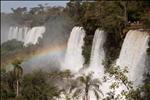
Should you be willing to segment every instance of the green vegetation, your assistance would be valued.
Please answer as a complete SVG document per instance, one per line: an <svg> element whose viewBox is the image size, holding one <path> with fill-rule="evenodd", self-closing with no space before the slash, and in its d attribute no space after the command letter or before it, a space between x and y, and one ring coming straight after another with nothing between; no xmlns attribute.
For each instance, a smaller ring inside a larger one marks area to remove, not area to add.
<svg viewBox="0 0 150 100"><path fill-rule="evenodd" d="M123 31L133 27L131 24L139 22L136 26L136 28L150 29L150 2L148 1L96 1L98 0L93 1L71 0L68 3L66 8L62 7L51 7L40 5L37 7L31 8L28 12L26 7L21 7L14 9L12 8L13 13L9 14L2 13L2 16L9 19L4 21L8 23L10 18L17 22L17 25L25 25L31 27L38 25L44 25L47 21L62 18L72 18L73 21L69 23L68 27L74 25L83 26L86 32L86 35L84 39L85 45L82 52L85 58L85 64L89 64L92 42L95 30L98 28L105 30L107 37L106 42L104 45L106 56L104 63L108 76L104 77L113 77L117 80L110 86L111 90L108 94L109 96L103 100L111 100L113 99L118 100L122 100L121 96L125 96L126 100L149 100L150 96L150 77L149 73L146 73L146 77L144 81L144 85L140 87L136 90L133 89L132 84L128 79L126 75L127 71L126 69L122 71L117 67L113 67L112 64L119 54L122 42L124 38L127 31ZM93 79L92 74L86 75L82 75L76 78L74 76L69 70L63 71L45 72L41 70L37 70L27 74L23 74L23 70L21 65L22 61L18 60L14 60L14 53L22 50L21 55L25 56L22 52L26 51L25 54L29 54L31 50L32 51L37 50L38 46L42 44L34 46L30 46L25 49L22 43L15 40L10 41L6 42L1 45L1 57L9 57L13 60L12 65L15 66L13 70L8 72L3 68L1 68L1 99L4 100L54 100L60 98L60 94L63 94L67 100L76 99L79 97L83 97L83 100L88 100L89 92L92 86L97 100L104 96L99 87L102 85L98 79ZM114 99L115 89L119 88L120 83L127 88L127 91L123 91ZM147 48L148 54L150 54L150 48ZM16 25L15 21L10 23L13 25ZM11 58L9 54L12 54ZM81 92L84 95L80 95ZM43 42L42 40L39 41ZM150 41L149 44L150 47Z"/></svg>
<svg viewBox="0 0 150 100"><path fill-rule="evenodd" d="M23 71L23 70L20 64L21 64L21 60L15 60L12 64L14 67L14 75L16 79L16 97L20 96L19 95L19 86L20 78L22 77Z"/></svg>
<svg viewBox="0 0 150 100"><path fill-rule="evenodd" d="M78 96L76 95L80 95L78 97L82 94L85 94L83 96L83 100L90 100L88 99L89 97L89 91L93 91L95 94L97 100L101 97L100 94L103 95L102 91L99 89L99 85L101 85L101 83L98 79L94 79L92 78L92 74L91 73L88 75L83 75L78 77L77 80L79 80L80 84L77 88L74 94L74 95Z"/></svg>
<svg viewBox="0 0 150 100"><path fill-rule="evenodd" d="M2 78L1 85L1 99L4 100L51 100L62 99L61 95L62 95L68 100L74 99L77 100L80 98L83 98L83 100L88 100L90 90L91 91L95 92L95 97L99 100L103 97L103 93L100 89L103 83L100 82L98 78L93 78L92 75L94 73L90 73L87 75L81 75L76 78L74 76L69 70L61 71L57 71L45 72L39 69L27 74L22 74L23 71L21 65L21 60L15 60L15 61L11 63L14 65L14 69L12 71L6 72L3 68L3 71L1 68L1 80ZM125 68L123 71L118 68L120 67L110 67L108 73L109 71L108 75L104 76L104 82L109 81L109 77L113 77L115 78L115 82L113 82L110 86L110 92L108 92L108 96L103 100L111 100L113 99L120 100L124 97L128 100L144 100L144 99L148 100L150 91L150 83L149 74L145 75L147 76L145 80L145 82L143 86L136 89L137 90L133 89L132 84L128 79L125 74L129 72ZM128 89L122 91L115 97L114 98L115 90L121 86L124 86Z"/></svg>
<svg viewBox="0 0 150 100"><path fill-rule="evenodd" d="M12 9L12 13L6 14L7 13L2 13L2 17L4 20L5 21L7 22L7 20L5 20L5 17L7 17L10 21L10 19L14 21L12 22L11 20L11 25L25 25L29 27L37 26L41 25L40 26L45 24L49 19L59 16L65 16L67 17L65 12L65 8L63 7L51 7L46 5L42 5L40 4L36 7L30 8L30 10L26 10L28 9L25 7L12 8L11 11Z"/></svg>
<svg viewBox="0 0 150 100"><path fill-rule="evenodd" d="M52 100L53 97L58 97L59 93L57 88L54 84L53 82L48 79L48 74L40 70L34 71L33 73L24 75L23 74L23 69L21 67L21 61L19 60L15 60L15 61L11 63L14 65L14 70L7 72L3 69L2 71L1 69L1 80L2 78L1 85L1 99L4 100L47 100L49 97ZM22 78L22 74L23 76Z"/></svg>
<svg viewBox="0 0 150 100"><path fill-rule="evenodd" d="M23 77L22 84L22 96L24 99L31 100L48 100L49 98L53 100L54 97L58 97L59 93L57 88L54 84L53 82L49 81L49 80L46 73L41 71L41 70L37 71L36 71L30 74L28 74Z"/></svg>
<svg viewBox="0 0 150 100"><path fill-rule="evenodd" d="M1 56L3 56L13 52L15 52L24 48L23 45L23 43L15 40L16 39L12 40L6 42L1 45Z"/></svg>
<svg viewBox="0 0 150 100"><path fill-rule="evenodd" d="M14 61L14 60L19 58L20 59L25 59L35 54L33 53L40 48L39 45L40 44L34 45L30 45L29 47L25 47L23 46L23 42L18 41L14 39L12 40L10 40L5 42L1 44L1 58L2 56L1 63L1 67L5 67L8 63L9 64Z"/></svg>

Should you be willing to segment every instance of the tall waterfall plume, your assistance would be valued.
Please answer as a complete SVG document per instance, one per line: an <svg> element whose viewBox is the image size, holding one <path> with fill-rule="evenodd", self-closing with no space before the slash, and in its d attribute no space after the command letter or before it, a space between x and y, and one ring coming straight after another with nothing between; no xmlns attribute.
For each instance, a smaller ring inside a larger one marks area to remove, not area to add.
<svg viewBox="0 0 150 100"><path fill-rule="evenodd" d="M123 68L128 67L128 71L129 71L127 75L130 81L132 81L135 87L136 86L141 85L143 80L143 75L145 71L146 67L145 69L146 52L146 50L148 46L148 37L149 37L148 33L139 31L140 30L130 30L127 34L123 44L122 47L120 55L118 60L117 61L117 65L119 65L121 69L125 69Z"/></svg>
<svg viewBox="0 0 150 100"><path fill-rule="evenodd" d="M88 68L85 73L93 72L93 77L96 78L100 79L101 80L104 75L104 66L102 64L103 60L105 56L104 50L103 47L104 41L105 43L106 36L104 32L104 31L98 29L95 31L94 40L93 38L92 48L90 60L90 64ZM92 100L96 100L96 98L93 92L91 91L90 90L90 94L89 96Z"/></svg>
<svg viewBox="0 0 150 100"><path fill-rule="evenodd" d="M105 41L105 35L104 31L97 29L94 36L92 47L91 55L89 69L87 70L95 72L94 73L94 77L98 77L97 78L101 76L103 76L104 72L104 65L103 67L102 62L105 56L104 52L103 45Z"/></svg>
<svg viewBox="0 0 150 100"><path fill-rule="evenodd" d="M84 44L84 40L83 40L85 36L85 32L83 28L81 27L75 27L73 28L68 41L66 53L65 58L64 65L63 65L65 69L68 69L72 71L73 72L77 72L83 67L84 59L82 55L82 47Z"/></svg>

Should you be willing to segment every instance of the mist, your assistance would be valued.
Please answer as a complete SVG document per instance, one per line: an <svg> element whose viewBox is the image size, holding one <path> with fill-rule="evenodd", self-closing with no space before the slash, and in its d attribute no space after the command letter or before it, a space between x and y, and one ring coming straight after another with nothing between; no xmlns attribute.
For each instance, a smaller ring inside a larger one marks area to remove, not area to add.
<svg viewBox="0 0 150 100"><path fill-rule="evenodd" d="M56 47L58 48L62 46L63 45L64 47L67 46L67 41L69 37L71 30L73 27L73 22L71 18L65 15L59 15L55 16L51 16L50 19L47 20L45 24L41 25L46 27L46 31L43 35L43 38L39 38L39 43L34 46L38 45L36 46L39 48L35 48L38 50L34 50L34 52L39 51L34 56L26 60L22 63L23 68L25 73L30 72L33 70L38 69L40 69L38 68L48 71L46 70L60 69L61 67L61 63L62 63L64 58L65 50L62 50L55 54L47 54L40 56L38 55L41 53L47 48L55 49ZM22 27L16 24L18 23L14 21L11 17L7 19L6 18L3 14L2 18L1 27L1 43L8 41L8 37L9 29L11 26L17 26ZM32 48L31 51L32 53ZM35 27L34 25L33 27Z"/></svg>
<svg viewBox="0 0 150 100"><path fill-rule="evenodd" d="M7 16L6 14L2 13L1 14L1 44L7 41L8 39L8 35L10 26L12 25L16 25L17 24L12 18Z"/></svg>
<svg viewBox="0 0 150 100"><path fill-rule="evenodd" d="M59 16L55 17L55 16L53 17L47 21L44 25L46 27L46 31L44 35L43 34L43 38L39 39L40 42L38 46L39 46L40 51L39 53L43 52L45 48L50 48L55 49L56 47L58 48L62 46L62 45L67 46L67 41L69 37L71 30L73 26L73 25L70 18L65 16ZM37 69L41 69L45 71L49 71L61 69L61 63L63 62L65 54L65 50L60 50L62 51L59 51L55 54L47 54L41 57L41 56L34 57L30 59L29 59L22 64L24 69L25 73L30 72Z"/></svg>

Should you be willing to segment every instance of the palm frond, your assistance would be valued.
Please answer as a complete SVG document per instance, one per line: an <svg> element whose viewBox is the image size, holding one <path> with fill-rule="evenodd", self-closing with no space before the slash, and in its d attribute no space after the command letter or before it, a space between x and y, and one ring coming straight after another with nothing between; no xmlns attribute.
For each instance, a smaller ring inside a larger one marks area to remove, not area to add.
<svg viewBox="0 0 150 100"><path fill-rule="evenodd" d="M97 100L101 99L100 98L100 97L97 91L95 90L94 89L94 93L95 95Z"/></svg>
<svg viewBox="0 0 150 100"><path fill-rule="evenodd" d="M99 89L95 88L95 90L104 96L103 92Z"/></svg>
<svg viewBox="0 0 150 100"><path fill-rule="evenodd" d="M73 97L76 98L80 97L80 96L82 93L82 89L76 89L74 93L73 92Z"/></svg>
<svg viewBox="0 0 150 100"><path fill-rule="evenodd" d="M80 76L79 78L78 76L79 81L82 83L86 83L85 77L84 76Z"/></svg>

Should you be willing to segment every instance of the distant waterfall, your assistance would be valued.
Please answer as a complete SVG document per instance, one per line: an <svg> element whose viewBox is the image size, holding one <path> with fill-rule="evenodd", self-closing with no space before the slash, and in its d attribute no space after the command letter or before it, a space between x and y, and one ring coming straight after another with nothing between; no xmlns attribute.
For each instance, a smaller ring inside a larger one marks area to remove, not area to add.
<svg viewBox="0 0 150 100"><path fill-rule="evenodd" d="M63 65L65 69L69 69L74 72L77 72L83 67L84 59L82 55L82 47L84 44L84 40L83 40L85 36L85 32L83 28L81 27L74 27L72 30L71 34L70 35L68 43L67 48L65 59L64 65Z"/></svg>
<svg viewBox="0 0 150 100"><path fill-rule="evenodd" d="M44 26L40 26L31 28L31 29L27 27L19 27L15 26L17 27L10 27L8 36L8 40L16 39L18 41L24 42L24 46L28 46L28 44L34 44L34 46L37 42L38 44L38 40L41 36L41 39L46 30Z"/></svg>
<svg viewBox="0 0 150 100"><path fill-rule="evenodd" d="M121 52L118 60L117 61L117 65L119 65L122 69L126 67L128 67L128 72L129 70L128 76L129 80L133 81L134 86L137 86L141 84L143 80L143 75L145 71L146 67L145 69L146 52L146 50L148 46L148 37L149 37L148 33L143 32L136 30L132 30L127 33L126 37L122 46Z"/></svg>
<svg viewBox="0 0 150 100"><path fill-rule="evenodd" d="M103 76L104 72L104 68L102 64L102 62L105 56L104 52L103 45L105 41L105 35L104 31L97 29L94 36L92 47L91 55L90 62L89 71L93 71L94 72L94 76L98 78L98 77Z"/></svg>
<svg viewBox="0 0 150 100"><path fill-rule="evenodd" d="M34 27L30 30L28 32L25 38L24 45L25 46L27 46L29 44L34 44L34 46L37 42L38 44L38 39L43 37L44 32L46 31L45 27L41 26L39 27Z"/></svg>
<svg viewBox="0 0 150 100"><path fill-rule="evenodd" d="M8 36L8 40L14 39L12 38L13 32L13 27L10 27Z"/></svg>
<svg viewBox="0 0 150 100"><path fill-rule="evenodd" d="M24 27L19 27L15 26L17 27L10 27L8 36L8 40L16 39L16 40L24 42L24 39L26 35L24 34L27 34L28 31L26 31L30 28Z"/></svg>

